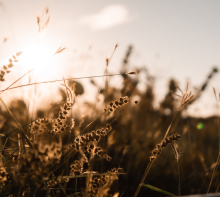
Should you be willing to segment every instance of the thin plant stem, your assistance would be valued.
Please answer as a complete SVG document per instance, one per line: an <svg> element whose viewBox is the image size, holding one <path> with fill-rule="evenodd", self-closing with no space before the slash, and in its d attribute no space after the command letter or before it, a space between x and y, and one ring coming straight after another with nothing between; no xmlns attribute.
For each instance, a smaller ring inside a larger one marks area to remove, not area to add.
<svg viewBox="0 0 220 200"><path fill-rule="evenodd" d="M4 149L6 144L9 138L8 136L3 146L3 151Z"/></svg>
<svg viewBox="0 0 220 200"><path fill-rule="evenodd" d="M31 72L33 69L34 71L34 68L32 69L18 79L10 85L5 89L0 91L0 95L1 94L5 91L11 89L12 84L13 85L20 80L25 76Z"/></svg>
<svg viewBox="0 0 220 200"><path fill-rule="evenodd" d="M178 176L179 182L179 196L181 196L181 189L180 180L180 176L179 165L177 161Z"/></svg>
<svg viewBox="0 0 220 200"><path fill-rule="evenodd" d="M220 183L219 183L217 188L215 192L218 192L220 185Z"/></svg>
<svg viewBox="0 0 220 200"><path fill-rule="evenodd" d="M137 196L142 186L142 184L143 184L146 177L151 167L155 160L155 159L151 161L150 161L145 171L140 183L139 184L137 189L134 195L134 197L138 197Z"/></svg>
<svg viewBox="0 0 220 200"><path fill-rule="evenodd" d="M217 102L218 116L218 125L219 139L219 154L217 159L215 168L214 168L210 183L208 188L207 193L208 194L213 180L217 169L219 164L220 154L220 121L219 123L220 118L219 107L218 100Z"/></svg>
<svg viewBox="0 0 220 200"><path fill-rule="evenodd" d="M62 81L63 83L63 79L57 79L59 80L46 81L42 82L32 83L27 84L14 87L11 87L11 85L5 89L0 91L1 92L0 94L5 91L8 90L14 89L18 88L23 87L34 85L48 83L60 82ZM105 76L115 76L128 74L126 73L124 74L114 74L102 75L92 76L84 77L80 77L65 79L65 80L84 79L95 78L99 78ZM17 81L12 84L12 85L22 78L21 76L21 78L17 80ZM27 73L23 76L24 77ZM29 70L28 74L30 72Z"/></svg>
<svg viewBox="0 0 220 200"><path fill-rule="evenodd" d="M190 134L189 122L187 108L186 110L187 118L187 122L189 137L189 141L190 151L192 164L194 179L194 181L196 181L195 174L194 166L193 162L192 151L191 141Z"/></svg>
<svg viewBox="0 0 220 200"><path fill-rule="evenodd" d="M163 139L164 140L165 140L167 136L172 125L179 111L179 109L174 116L167 130Z"/></svg>
<svg viewBox="0 0 220 200"><path fill-rule="evenodd" d="M17 163L18 167L17 165L17 171L19 171L21 160L21 136L19 132L18 134L18 165Z"/></svg>
<svg viewBox="0 0 220 200"><path fill-rule="evenodd" d="M105 60L107 61L106 66L104 73L102 77L103 77L97 93L96 98L95 104L91 115L91 119L93 116L93 114L96 108L98 97L99 94L101 89L102 83L104 79L105 75L107 77L108 76L107 73L107 69L113 56L115 51L117 47L117 43L116 45L110 58L110 59L107 60L109 61ZM107 82L107 79L106 80Z"/></svg>

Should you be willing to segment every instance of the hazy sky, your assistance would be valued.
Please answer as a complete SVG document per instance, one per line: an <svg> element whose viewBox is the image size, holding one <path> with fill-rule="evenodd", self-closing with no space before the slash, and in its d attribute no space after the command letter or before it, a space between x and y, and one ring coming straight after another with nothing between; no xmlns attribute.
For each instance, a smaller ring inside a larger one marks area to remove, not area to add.
<svg viewBox="0 0 220 200"><path fill-rule="evenodd" d="M24 49L37 41L37 29L36 16L40 16L45 6L49 8L50 21L42 42L48 49L48 51L55 52L60 46L67 47L67 51L51 62L55 65L59 65L59 69L54 67L53 71L59 71L59 73L44 74L44 80L49 80L56 78L91 75L103 74L105 67L105 58L110 56L117 42L119 45L109 67L109 72L118 72L124 55L129 44L134 45L134 51L132 57L132 66L147 66L152 75L158 75L158 81L156 84L156 94L160 100L167 91L167 81L170 77L174 77L179 83L181 87L185 87L186 81L189 80L192 86L201 86L201 84L211 70L212 66L220 66L220 1L216 0L202 1L204 0L186 0L182 1L170 0L140 0L136 1L128 0L94 0L90 1L86 0L10 0L0 0L0 40L7 36L10 39L1 47L0 54L0 59L4 64L5 60L13 53ZM216 87L217 91L220 91L220 77L218 73L199 102L191 108L190 112L194 114L196 109L201 109L195 113L210 114L215 110L215 103L212 86ZM86 54L88 58L86 62L82 59ZM74 73L70 73L71 69L75 69ZM88 52L89 45L93 48ZM17 77L16 73L10 77ZM22 75L25 71L20 70Z"/></svg>

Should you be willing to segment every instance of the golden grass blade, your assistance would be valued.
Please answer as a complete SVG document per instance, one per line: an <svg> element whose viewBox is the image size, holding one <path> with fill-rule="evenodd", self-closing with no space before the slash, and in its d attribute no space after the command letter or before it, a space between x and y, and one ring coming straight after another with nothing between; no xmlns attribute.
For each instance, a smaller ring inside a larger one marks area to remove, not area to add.
<svg viewBox="0 0 220 200"><path fill-rule="evenodd" d="M152 190L165 194L169 196L171 196L175 197L177 196L171 193L161 189L148 184L142 184L142 186L146 187Z"/></svg>

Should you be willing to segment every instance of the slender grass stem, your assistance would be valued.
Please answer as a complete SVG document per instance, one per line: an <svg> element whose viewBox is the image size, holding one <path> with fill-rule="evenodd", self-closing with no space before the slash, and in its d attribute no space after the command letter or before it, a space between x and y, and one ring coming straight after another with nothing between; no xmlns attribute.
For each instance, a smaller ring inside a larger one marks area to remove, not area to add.
<svg viewBox="0 0 220 200"><path fill-rule="evenodd" d="M219 154L217 159L215 168L214 168L210 183L208 188L207 193L208 194L213 180L217 169L219 165L220 155L220 121L219 123L220 118L219 107L218 100L217 102L218 116L218 125L219 139Z"/></svg>
<svg viewBox="0 0 220 200"><path fill-rule="evenodd" d="M191 144L190 131L189 122L187 108L186 110L187 118L187 122L189 137L189 142L190 150L192 165L193 171L194 181L196 181L195 174L195 169L194 171L195 168L194 167L192 153L192 148Z"/></svg>
<svg viewBox="0 0 220 200"><path fill-rule="evenodd" d="M180 178L180 173L179 166L179 162L177 162L178 175L179 183L179 196L181 196L181 191Z"/></svg>
<svg viewBox="0 0 220 200"><path fill-rule="evenodd" d="M34 70L34 68L32 69L25 74L15 81L5 89L0 91L0 95L1 94L5 91L13 88L10 87L20 80L25 76L30 73L30 72Z"/></svg>
<svg viewBox="0 0 220 200"><path fill-rule="evenodd" d="M142 184L143 184L146 177L149 171L155 160L155 159L151 161L150 161L145 171L140 183L139 182L138 188L137 188L135 193L134 196L134 197L138 197L137 196L142 186Z"/></svg>
<svg viewBox="0 0 220 200"><path fill-rule="evenodd" d="M106 67L104 73L102 77L103 77L100 85L98 89L98 92L97 92L95 104L91 115L91 119L93 116L93 114L96 108L97 103L98 99L98 96L100 92L103 81L105 76L106 76L106 81L107 83L107 78L108 74L107 76L107 70L111 60L117 47L116 45L115 48L116 49L114 49L112 54L109 60L107 61L106 59L107 64L106 62ZM105 89L107 89L106 87ZM106 91L105 92L106 94Z"/></svg>
<svg viewBox="0 0 220 200"><path fill-rule="evenodd" d="M5 91L8 90L19 88L28 86L41 84L50 83L59 82L63 81L63 79L54 80L50 81L39 82L35 83L31 83L23 85L21 85L14 87L10 87L14 84L27 74L26 72L26 74L22 76L22 77L12 84L5 89L0 91L0 94ZM126 75L124 74L109 74L107 75L101 75L93 76L83 77L69 78L64 80L70 80L84 79L95 78L99 78L105 76L113 76ZM29 70L28 74L30 72Z"/></svg>

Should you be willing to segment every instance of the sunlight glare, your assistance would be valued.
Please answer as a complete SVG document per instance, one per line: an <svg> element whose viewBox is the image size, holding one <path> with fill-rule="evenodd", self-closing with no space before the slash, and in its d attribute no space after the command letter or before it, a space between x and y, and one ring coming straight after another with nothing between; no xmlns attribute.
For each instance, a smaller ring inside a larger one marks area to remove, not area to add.
<svg viewBox="0 0 220 200"><path fill-rule="evenodd" d="M51 49L47 46L43 44L32 44L30 45L29 45L22 51L23 53L21 57L20 58L20 65L23 66L26 70L26 71L30 70L34 68L34 70L32 73L35 78L40 79L37 77L42 77L42 73L43 74L47 73L50 67L49 65L49 61L53 54L52 53Z"/></svg>

